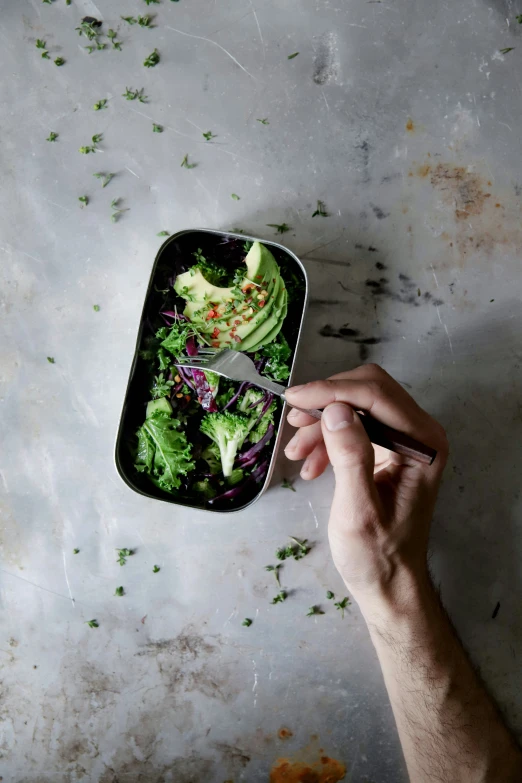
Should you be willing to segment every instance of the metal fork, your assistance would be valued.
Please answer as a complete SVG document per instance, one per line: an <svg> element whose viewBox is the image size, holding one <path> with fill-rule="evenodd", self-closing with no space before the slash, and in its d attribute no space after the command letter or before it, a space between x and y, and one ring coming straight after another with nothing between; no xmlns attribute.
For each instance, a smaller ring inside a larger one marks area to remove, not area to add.
<svg viewBox="0 0 522 783"><path fill-rule="evenodd" d="M205 370L211 371L228 379L240 382L249 382L282 398L288 405L317 419L321 419L323 411L316 409L304 409L293 405L285 397L286 387L262 376L258 373L252 360L242 352L226 349L218 351L211 348L199 347L197 356L184 358L177 361L175 365L190 369ZM371 442L425 464L432 464L437 454L435 450L423 444L407 435L385 425L373 418L363 410L357 412Z"/></svg>

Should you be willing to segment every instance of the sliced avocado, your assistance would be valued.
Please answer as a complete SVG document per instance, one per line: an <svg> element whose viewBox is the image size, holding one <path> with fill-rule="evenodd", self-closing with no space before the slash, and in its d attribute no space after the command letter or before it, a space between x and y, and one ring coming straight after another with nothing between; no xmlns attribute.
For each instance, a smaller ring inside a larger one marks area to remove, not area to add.
<svg viewBox="0 0 522 783"><path fill-rule="evenodd" d="M191 302L202 304L208 302L223 302L233 296L231 288L221 288L213 285L206 280L199 269L193 269L178 276L173 287L177 293Z"/></svg>
<svg viewBox="0 0 522 783"><path fill-rule="evenodd" d="M267 334L257 343L249 348L248 347L249 352L253 352L257 351L262 347L274 341L277 337L282 328L288 309L288 296L285 290L286 297L285 298L285 303L277 320L272 330Z"/></svg>
<svg viewBox="0 0 522 783"><path fill-rule="evenodd" d="M274 305L268 318L245 338L237 347L242 351L248 351L257 350L260 346L269 342L268 337L271 334L277 335L282 326L287 303L287 293L285 289L281 288L278 298Z"/></svg>
<svg viewBox="0 0 522 783"><path fill-rule="evenodd" d="M216 342L223 346L233 347L237 350L249 350L244 347L244 343L249 341L250 336L256 332L271 316L273 308L277 306L282 288L283 284L281 278L278 277L272 293L267 296L265 307L256 310L252 316L248 308L245 312L251 319L247 321L242 320L241 313L237 317L232 316L228 321L231 325L230 329L223 329L216 338ZM232 335L231 330L235 325L236 331ZM234 339L234 335L240 338L240 342ZM238 320L242 322L239 325L234 322ZM220 324L216 324L219 329Z"/></svg>
<svg viewBox="0 0 522 783"><path fill-rule="evenodd" d="M146 412L146 419L150 418L152 414L157 412L164 413L171 415L173 411L172 407L169 400L165 397L159 399L155 399L148 402Z"/></svg>

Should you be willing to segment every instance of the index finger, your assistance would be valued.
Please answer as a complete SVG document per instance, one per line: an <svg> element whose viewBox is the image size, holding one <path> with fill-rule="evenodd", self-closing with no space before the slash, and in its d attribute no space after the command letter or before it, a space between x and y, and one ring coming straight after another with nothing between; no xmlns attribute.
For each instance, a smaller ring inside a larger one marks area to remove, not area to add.
<svg viewBox="0 0 522 783"><path fill-rule="evenodd" d="M393 428L401 431L439 450L445 451L446 443L444 431L441 426L419 406L400 384L381 368L375 365L366 365L357 369L326 380L309 383L303 386L287 389L285 394L290 402L305 408L323 408L334 402L345 402L357 410L361 410L371 413L372 417Z"/></svg>

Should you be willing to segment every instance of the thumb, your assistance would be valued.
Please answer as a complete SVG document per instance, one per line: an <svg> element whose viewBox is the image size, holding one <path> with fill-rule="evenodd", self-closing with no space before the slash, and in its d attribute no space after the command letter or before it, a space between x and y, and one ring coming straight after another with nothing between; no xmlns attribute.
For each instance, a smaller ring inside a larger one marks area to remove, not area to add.
<svg viewBox="0 0 522 783"><path fill-rule="evenodd" d="M333 403L325 408L321 419L324 442L335 474L336 486L332 509L332 517L361 524L380 503L373 478L375 460L373 447L358 416L349 405L341 403Z"/></svg>

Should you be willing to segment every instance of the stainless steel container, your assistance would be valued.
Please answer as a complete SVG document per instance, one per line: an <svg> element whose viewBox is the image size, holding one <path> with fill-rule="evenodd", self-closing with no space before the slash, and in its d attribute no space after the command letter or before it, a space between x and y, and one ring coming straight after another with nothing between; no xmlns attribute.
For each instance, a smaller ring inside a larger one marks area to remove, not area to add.
<svg viewBox="0 0 522 783"><path fill-rule="evenodd" d="M287 385L291 385L308 299L308 280L306 272L301 262L294 253L279 243L231 232L216 231L208 229L189 229L177 233L166 240L160 248L153 265L138 331L135 351L131 367L116 440L115 455L116 468L123 481L134 491L149 498L161 500L175 505L218 513L230 513L242 510L258 500L268 486L272 475L282 434L282 425L286 408L285 402L278 423L269 466L265 480L255 495L242 505L239 500L239 504L230 509L216 508L204 504L198 505L186 502L157 488L151 483L143 479L143 474L137 474L133 466L128 442L141 422L136 414L137 406L144 403L147 397L145 387L140 382L140 369L139 354L144 336L151 299L154 295L159 270L166 262L171 248L177 247L180 240L186 241L193 234L193 247L198 248L198 234L202 243L214 237L218 240L258 241L270 248L276 257L283 258L287 264L291 266L296 275L301 277L304 284L302 310L296 319L295 311L293 317L295 332L293 343L289 340L290 345L294 352L290 377Z"/></svg>

